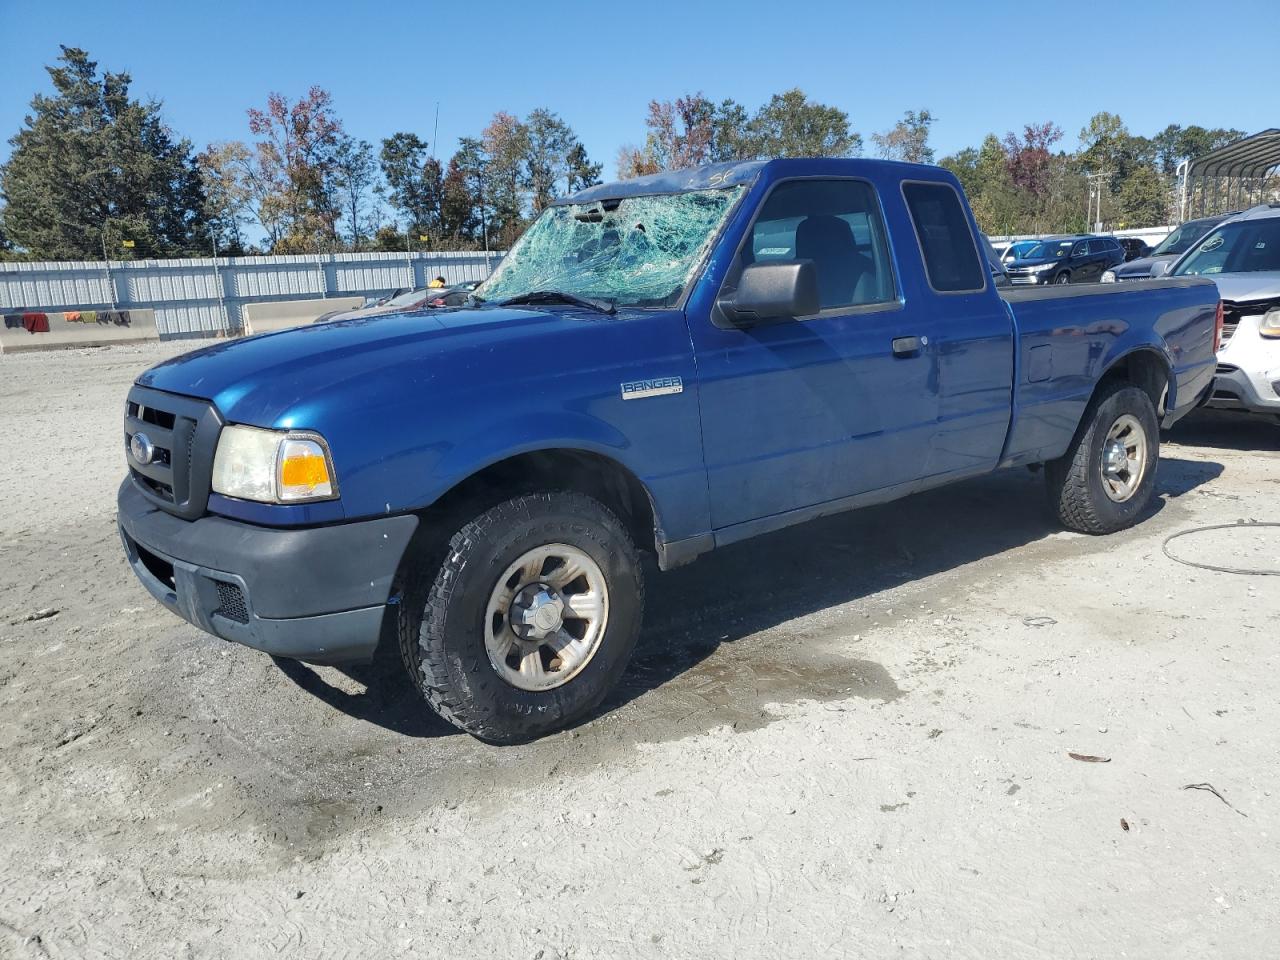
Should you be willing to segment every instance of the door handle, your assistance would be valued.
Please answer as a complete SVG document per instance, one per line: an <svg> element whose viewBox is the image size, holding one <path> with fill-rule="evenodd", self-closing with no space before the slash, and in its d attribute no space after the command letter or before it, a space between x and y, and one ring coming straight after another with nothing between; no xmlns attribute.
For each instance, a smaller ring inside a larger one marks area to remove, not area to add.
<svg viewBox="0 0 1280 960"><path fill-rule="evenodd" d="M896 357L910 357L920 354L921 348L928 345L928 337L907 336L893 339L891 344L893 353Z"/></svg>

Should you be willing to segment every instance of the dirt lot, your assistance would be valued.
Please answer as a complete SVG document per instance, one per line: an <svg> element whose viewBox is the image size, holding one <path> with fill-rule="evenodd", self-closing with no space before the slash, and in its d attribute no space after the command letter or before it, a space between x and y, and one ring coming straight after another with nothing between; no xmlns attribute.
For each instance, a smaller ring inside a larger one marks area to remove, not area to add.
<svg viewBox="0 0 1280 960"><path fill-rule="evenodd" d="M1280 428L1231 418L1198 419L1165 440L1157 508L1137 529L1102 540L1057 531L1045 514L1040 479L1021 470L744 543L652 581L645 636L625 686L592 723L523 748L487 748L433 719L388 664L344 672L282 663L204 635L159 608L128 573L114 527L114 494L123 470L120 412L130 377L178 348L155 346L0 358L0 957L676 957L1217 958L1267 955L1280 924L1280 643L1280 579L1192 569L1163 555L1165 537L1204 524L1280 520ZM1276 527L1184 537L1170 548L1210 563L1280 570ZM1108 757L1109 763L1077 762L1068 752Z"/></svg>

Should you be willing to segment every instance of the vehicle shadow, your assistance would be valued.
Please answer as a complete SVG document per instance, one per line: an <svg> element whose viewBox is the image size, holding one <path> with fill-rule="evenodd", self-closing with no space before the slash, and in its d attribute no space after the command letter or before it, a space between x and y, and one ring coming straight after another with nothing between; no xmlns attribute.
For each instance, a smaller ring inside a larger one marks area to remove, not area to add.
<svg viewBox="0 0 1280 960"><path fill-rule="evenodd" d="M1165 444L1184 445L1244 451L1280 451L1280 422L1273 418L1230 411L1203 409L1189 415L1174 426L1165 436Z"/></svg>
<svg viewBox="0 0 1280 960"><path fill-rule="evenodd" d="M311 665L285 658L272 658L281 671L303 690L349 716L409 737L426 738L459 734L457 729L439 717L427 706L414 686L401 662L395 637L385 630L374 658L369 664L344 665L333 668L364 687L362 691L353 693L328 681L320 670Z"/></svg>
<svg viewBox="0 0 1280 960"><path fill-rule="evenodd" d="M685 673L714 653L719 647L817 611L861 600L902 584L1004 554L1062 530L1047 506L1043 477L1024 470L1012 470L919 494L891 503L817 520L715 551L693 565L650 577L646 621L636 654L625 677L601 707L603 713L615 709ZM1173 458L1161 458L1155 497L1142 520L1158 514L1169 502L1222 475L1221 463ZM848 634L859 631L851 620Z"/></svg>
<svg viewBox="0 0 1280 960"><path fill-rule="evenodd" d="M645 620L637 651L624 677L594 716L615 710L699 665L721 646L808 614L862 599L907 582L1003 554L1061 530L1047 508L1042 476L1014 470L923 493L892 503L816 520L718 550L689 566L663 574L650 566ZM426 708L400 663L394 636L385 635L376 659L368 665L341 667L341 672L365 687L356 694L329 683L314 667L278 658L279 669L301 688L348 715L409 737L435 737L458 732ZM1144 520L1158 513L1168 502L1220 476L1222 464L1165 457L1161 462L1156 496Z"/></svg>

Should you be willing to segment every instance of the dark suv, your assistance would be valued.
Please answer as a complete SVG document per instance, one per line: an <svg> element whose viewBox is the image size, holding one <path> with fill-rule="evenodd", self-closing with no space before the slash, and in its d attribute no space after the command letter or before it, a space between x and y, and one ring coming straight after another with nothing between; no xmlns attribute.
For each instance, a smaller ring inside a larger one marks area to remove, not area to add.
<svg viewBox="0 0 1280 960"><path fill-rule="evenodd" d="M1138 237L1118 237L1117 240L1121 246L1125 253L1126 262L1149 256L1151 252L1151 247Z"/></svg>
<svg viewBox="0 0 1280 960"><path fill-rule="evenodd" d="M1012 283L1016 285L1083 282L1099 282L1104 271L1124 262L1125 252L1115 238L1095 236L1064 236L1044 239L1021 256L1005 265Z"/></svg>

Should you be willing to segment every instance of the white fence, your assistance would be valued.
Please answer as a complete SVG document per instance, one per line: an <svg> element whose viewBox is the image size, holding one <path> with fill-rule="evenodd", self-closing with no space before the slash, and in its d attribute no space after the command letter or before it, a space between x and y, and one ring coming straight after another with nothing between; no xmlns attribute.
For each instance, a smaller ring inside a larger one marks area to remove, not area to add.
<svg viewBox="0 0 1280 960"><path fill-rule="evenodd" d="M494 252L425 252L417 253L375 253L112 262L0 262L0 313L53 312L68 310L154 308L157 328L163 338L215 336L243 329L243 306L253 302L378 295L398 288L421 287L439 275L449 283L485 278L502 256Z"/></svg>
<svg viewBox="0 0 1280 960"><path fill-rule="evenodd" d="M1108 231L1104 231L1102 235L1120 237L1136 237L1153 247L1176 228L1172 224L1154 227ZM1032 234L1026 235L989 236L989 240L999 253L1011 243L1024 240L1036 240L1046 237L1063 235L1061 234Z"/></svg>

